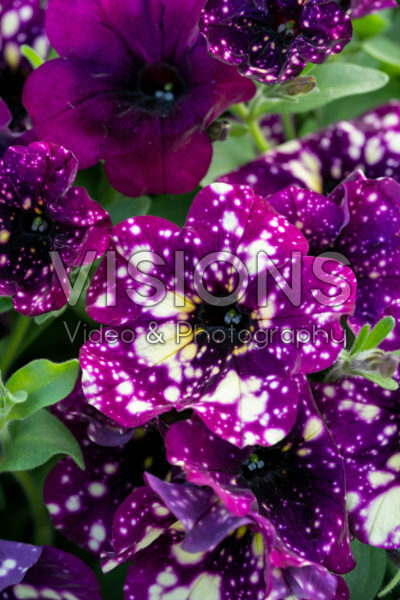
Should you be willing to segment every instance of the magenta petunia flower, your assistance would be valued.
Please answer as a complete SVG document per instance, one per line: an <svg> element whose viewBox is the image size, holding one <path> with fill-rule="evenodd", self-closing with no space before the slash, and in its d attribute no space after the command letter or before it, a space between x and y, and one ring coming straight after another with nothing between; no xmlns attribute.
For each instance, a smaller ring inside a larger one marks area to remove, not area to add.
<svg viewBox="0 0 400 600"><path fill-rule="evenodd" d="M400 180L400 102L393 101L350 121L340 121L322 130L295 141L291 141L271 151L233 172L223 176L219 180L233 184L249 185L259 194L265 197L291 184L318 192L326 195L352 172L358 169L363 171L367 177L374 178L387 176Z"/></svg>
<svg viewBox="0 0 400 600"><path fill-rule="evenodd" d="M32 118L36 131L41 138L62 144L74 152L82 169L104 159L106 172L113 187L130 196L139 196L143 194L180 193L192 190L206 173L211 160L212 146L205 129L232 104L250 99L255 91L253 84L238 75L235 69L222 65L208 56L205 40L196 26L204 0L145 0L111 3L106 0L51 0L47 16L47 31L51 42L62 58L45 63L29 77L24 90L24 103Z"/></svg>
<svg viewBox="0 0 400 600"><path fill-rule="evenodd" d="M60 598L82 600L101 600L100 587L94 574L85 563L73 555L49 546L40 547L7 540L0 540L0 600L18 600L24 598Z"/></svg>
<svg viewBox="0 0 400 600"><path fill-rule="evenodd" d="M340 316L352 313L356 285L352 271L337 261L306 257L308 245L302 233L249 188L217 184L203 189L194 201L183 229L157 217L140 217L123 222L114 229L112 243L89 288L87 309L90 317L115 329L105 339L88 341L80 351L84 391L89 403L124 427L136 427L173 408L180 410L192 408L214 433L237 445L271 445L285 437L295 422L299 391L292 374L316 372L334 363L343 345ZM293 286L291 295L276 270Z"/></svg>
<svg viewBox="0 0 400 600"><path fill-rule="evenodd" d="M32 316L59 309L67 303L69 293L64 272L61 283L49 252L56 252L67 274L74 267L89 263L102 255L108 244L111 222L106 211L90 198L83 187L71 187L77 171L77 161L71 153L63 148L43 143L33 143L26 148L19 146L7 148L0 165L0 295L13 296L14 308L21 313Z"/></svg>
<svg viewBox="0 0 400 600"><path fill-rule="evenodd" d="M278 444L268 448L257 446L241 450L216 437L197 419L177 423L171 426L166 437L167 456L170 462L184 469L187 479L198 485L206 485L212 487L230 511L238 516L261 515L271 521L287 547L302 558L322 564L334 572L346 572L354 566L354 560L351 553L345 504L345 484L343 462L338 450L320 416L313 400L307 383L303 383L301 399L296 422L290 433Z"/></svg>
<svg viewBox="0 0 400 600"><path fill-rule="evenodd" d="M331 600L348 599L348 594L344 582L319 565L307 561L295 555L276 537L273 527L262 517L257 520L240 518L229 513L216 499L209 489L166 483L148 475L146 480L153 490L145 488L134 491L121 506L115 518L113 530L114 558L105 564L106 571L125 561L133 562L127 574L124 590L126 600L138 600L157 590L161 593L176 595L183 600L191 598L194 591L230 600L240 597L244 600L260 599L271 600L286 600L289 596L298 600Z"/></svg>
<svg viewBox="0 0 400 600"><path fill-rule="evenodd" d="M268 85L279 83L299 75L308 62L321 63L331 55L340 52L352 37L351 20L342 8L333 0L208 0L202 12L199 27L206 37L210 53L219 60L237 67L241 74Z"/></svg>
<svg viewBox="0 0 400 600"><path fill-rule="evenodd" d="M67 537L97 556L104 552L111 552L110 538L113 519L117 509L134 487L142 486L142 475L145 468L150 469L163 477L168 467L163 451L163 442L157 431L130 431L118 429L117 425L86 403L79 381L70 396L52 408L53 412L60 418L80 443L85 461L84 472L69 458L62 459L51 471L47 477L44 490L44 498L52 519L53 525Z"/></svg>

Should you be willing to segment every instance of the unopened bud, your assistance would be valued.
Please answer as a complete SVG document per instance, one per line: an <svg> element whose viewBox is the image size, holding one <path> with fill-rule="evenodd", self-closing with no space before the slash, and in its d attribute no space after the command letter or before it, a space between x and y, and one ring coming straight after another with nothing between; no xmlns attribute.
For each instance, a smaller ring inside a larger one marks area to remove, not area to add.
<svg viewBox="0 0 400 600"><path fill-rule="evenodd" d="M316 86L316 78L313 76L301 76L285 82L280 86L282 93L289 96L296 96L302 94L306 94L313 90Z"/></svg>
<svg viewBox="0 0 400 600"><path fill-rule="evenodd" d="M396 374L400 361L400 357L398 357L394 354L390 352L386 352L376 347L375 349L357 354L351 362L351 369L355 371L361 371L380 374L383 378L390 378Z"/></svg>
<svg viewBox="0 0 400 600"><path fill-rule="evenodd" d="M212 142L219 141L227 141L228 137L231 130L231 124L229 120L225 119L220 119L215 121L211 124L207 130L207 134Z"/></svg>

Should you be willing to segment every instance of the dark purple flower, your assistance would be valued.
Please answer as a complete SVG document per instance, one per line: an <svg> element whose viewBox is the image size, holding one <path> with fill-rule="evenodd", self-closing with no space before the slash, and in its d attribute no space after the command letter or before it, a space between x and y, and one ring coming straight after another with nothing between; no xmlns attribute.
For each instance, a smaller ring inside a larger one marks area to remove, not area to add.
<svg viewBox="0 0 400 600"><path fill-rule="evenodd" d="M44 59L50 47L44 29L45 12L40 0L3 0L0 6L0 96L5 101L12 113L12 130L23 131L28 124L28 118L21 101L22 90L26 78L32 69L29 63L21 54L21 46L25 44L29 45Z"/></svg>
<svg viewBox="0 0 400 600"><path fill-rule="evenodd" d="M356 312L349 320L356 330L366 322L375 324L385 306L399 298L400 256L400 184L392 178L366 179L361 172L355 172L326 197L314 192L304 190L293 185L272 195L269 200L273 207L292 223L297 225L310 243L310 252L317 255L329 254L351 266L357 278Z"/></svg>
<svg viewBox="0 0 400 600"><path fill-rule="evenodd" d="M68 274L73 267L89 263L102 255L108 244L111 222L106 211L90 198L84 188L72 186L77 170L77 162L72 153L61 147L43 143L33 143L26 148L18 146L8 148L0 162L0 295L13 296L14 308L21 313L32 316L59 309L67 303L69 291L65 275L61 283L55 271L49 252L57 253Z"/></svg>
<svg viewBox="0 0 400 600"><path fill-rule="evenodd" d="M239 446L258 444L270 445L285 437L295 422L299 390L291 374L315 372L328 367L335 361L341 349L340 315L352 313L355 284L352 272L339 262L303 256L309 247L300 231L275 212L265 200L253 194L249 188L217 184L203 189L194 201L183 229L157 217L141 217L125 221L114 229L110 251L116 253L115 280L107 276L107 260L103 261L93 279L88 294L88 313L96 320L114 327L113 337L101 343L91 339L81 350L84 391L89 403L124 427L138 426L171 409L193 408L213 432ZM297 300L285 294L283 281L268 275L268 286L264 279L268 270L276 267L289 281L292 270L297 269L294 284ZM311 334L306 343L301 343L298 337L304 329ZM136 266L147 260L146 270L134 276ZM204 288L199 287L198 272L204 275ZM161 288L153 296L155 275ZM316 294L317 289L324 295L325 301Z"/></svg>
<svg viewBox="0 0 400 600"><path fill-rule="evenodd" d="M317 410L307 383L303 383L296 424L291 431L279 444L267 448L258 446L241 450L214 436L199 420L183 421L172 425L166 437L167 456L171 463L184 469L187 478L195 484L211 486L231 512L239 516L260 514L272 522L281 538L288 547L302 558L320 563L336 573L350 570L354 565L349 543L345 505L345 485L343 463L338 451Z"/></svg>
<svg viewBox="0 0 400 600"><path fill-rule="evenodd" d="M349 318L352 326L356 331L366 322L375 324L386 306L399 299L400 255L400 185L392 178L366 179L360 171L350 176L327 197L292 186L273 195L270 200L275 209L287 217L290 222L297 224L309 241L312 254L328 253L351 266L357 278L356 310L354 315Z"/></svg>
<svg viewBox="0 0 400 600"><path fill-rule="evenodd" d="M400 544L400 401L399 391L391 392L363 379L353 379L326 384L312 384L315 398L334 437L344 458L346 475L347 501L351 530L361 541L372 545L390 549L398 548Z"/></svg>
<svg viewBox="0 0 400 600"><path fill-rule="evenodd" d="M291 141L267 153L235 171L220 178L223 182L252 186L256 193L265 197L291 184L327 195L353 171L359 169L369 178L388 176L400 181L400 102L394 100L351 121L340 121L322 130L295 141Z"/></svg>
<svg viewBox="0 0 400 600"><path fill-rule="evenodd" d="M52 409L79 441L83 452L86 467L84 472L69 458L61 460L48 475L45 486L44 497L54 525L58 529L67 537L96 555L110 550L111 527L116 510L133 488L143 484L142 474L144 469L153 470L163 476L167 467L162 450L162 440L157 431L118 431L116 425L88 405L78 384L70 396Z"/></svg>
<svg viewBox="0 0 400 600"><path fill-rule="evenodd" d="M79 559L73 555L49 546L40 547L11 541L0 540L0 600L17 600L39 598L74 600L101 600L100 587L92 571Z"/></svg>
<svg viewBox="0 0 400 600"><path fill-rule="evenodd" d="M196 26L204 0L149 0L110 2L106 0L52 0L47 13L47 31L51 42L62 58L45 63L29 77L24 92L24 102L32 118L37 133L44 139L63 144L75 153L82 169L104 159L106 172L113 186L129 196L139 196L145 193L181 193L192 190L206 173L211 160L212 146L206 132L207 127L232 104L250 99L255 91L253 84L238 75L235 69L222 65L208 56L205 40Z"/></svg>
<svg viewBox="0 0 400 600"><path fill-rule="evenodd" d="M321 63L331 55L340 52L352 37L351 20L334 0L208 0L200 19L200 28L206 37L210 53L219 60L239 68L239 73L268 85L283 82L299 75L308 62Z"/></svg>
<svg viewBox="0 0 400 600"><path fill-rule="evenodd" d="M391 8L395 8L399 5L396 0L352 0L351 3L350 15L352 19L360 18L366 15L377 12L384 9Z"/></svg>
<svg viewBox="0 0 400 600"><path fill-rule="evenodd" d="M116 516L113 530L114 558L103 566L108 570L121 562L131 561L124 588L126 600L140 600L150 594L159 599L164 594L176 595L180 600L189 600L195 592L199 597L250 600L287 600L288 594L299 600L339 600L347 595L335 595L335 591L343 588L343 583L321 566L313 564L294 555L276 538L274 531L268 521L260 517L258 521L238 517L231 514L217 501L210 490L184 485L169 484L148 476L148 483L154 489L143 488L132 493L120 508Z"/></svg>
<svg viewBox="0 0 400 600"><path fill-rule="evenodd" d="M330 195L345 208L347 214L342 231L331 248L345 257L356 274L357 280L356 311L350 320L353 326L360 326L367 322L373 325L377 322L384 308L400 298L399 282L400 278L400 184L392 178L381 178L376 180L366 179L358 174L354 174Z"/></svg>

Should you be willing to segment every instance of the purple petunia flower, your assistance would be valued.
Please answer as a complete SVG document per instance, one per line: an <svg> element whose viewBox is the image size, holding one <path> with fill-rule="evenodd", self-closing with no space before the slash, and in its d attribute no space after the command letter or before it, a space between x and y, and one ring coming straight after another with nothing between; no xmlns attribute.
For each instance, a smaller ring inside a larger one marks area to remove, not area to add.
<svg viewBox="0 0 400 600"><path fill-rule="evenodd" d="M12 114L12 129L16 131L24 131L29 121L21 100L23 85L27 76L32 70L31 66L21 53L21 47L24 43L30 46L44 59L48 53L49 45L44 29L45 11L40 0L2 0L0 8L0 96L7 104Z"/></svg>
<svg viewBox="0 0 400 600"><path fill-rule="evenodd" d="M200 28L206 37L210 53L219 60L239 68L239 73L268 85L283 82L299 75L308 62L321 63L331 55L340 52L352 37L351 20L342 8L333 0L208 0L200 18Z"/></svg>
<svg viewBox="0 0 400 600"><path fill-rule="evenodd" d="M384 9L391 8L396 8L398 5L396 0L352 0L351 2L350 15L352 19L360 18L366 15L377 12Z"/></svg>
<svg viewBox="0 0 400 600"><path fill-rule="evenodd" d="M71 153L63 148L43 143L34 143L25 148L18 146L7 149L0 164L0 295L13 296L14 308L21 313L32 316L59 309L67 303L69 291L64 273L62 284L57 276L49 252L57 253L68 274L73 267L89 263L102 255L108 244L111 222L106 211L90 198L83 187L71 187L77 171L77 161Z"/></svg>
<svg viewBox="0 0 400 600"><path fill-rule="evenodd" d="M303 383L297 420L291 432L277 445L266 448L258 446L241 450L212 435L198 419L176 423L169 429L166 439L167 455L170 462L184 469L188 480L199 485L211 486L224 502L229 510L239 516L259 514L269 519L288 548L303 558L320 563L335 572L346 572L354 566L354 560L351 554L345 506L345 485L343 463L336 445L324 425L313 400L307 383Z"/></svg>
<svg viewBox="0 0 400 600"><path fill-rule="evenodd" d="M304 256L309 247L302 233L249 188L217 184L203 189L194 200L183 230L158 217L140 217L123 222L114 229L110 248L94 277L88 292L88 312L96 321L114 326L109 339L88 341L81 350L84 392L90 404L124 427L136 427L169 410L192 408L214 433L239 446L258 444L271 445L285 437L295 422L299 390L291 375L298 372L309 373L327 368L335 361L341 349L342 331L339 317L352 312L356 285L352 271L336 261ZM291 282L293 295L287 290L281 277Z"/></svg>
<svg viewBox="0 0 400 600"><path fill-rule="evenodd" d="M351 530L354 535L364 543L389 549L398 549L400 540L400 522L399 511L400 485L400 390L390 391L362 378L353 378L327 383L312 383L312 389L315 399L328 427L332 433L344 459L346 476L347 505ZM398 300L385 308L379 319L389 315L395 318L397 325L390 335L380 345L381 349L388 352L400 349L400 331L398 326L400 315L400 301Z"/></svg>
<svg viewBox="0 0 400 600"><path fill-rule="evenodd" d="M24 90L24 103L41 138L62 144L72 150L78 158L81 168L89 167L104 158L106 172L113 187L130 196L139 196L145 193L181 193L192 190L206 173L211 160L212 146L206 132L207 127L233 103L249 100L255 92L253 84L238 75L235 69L222 65L207 55L206 42L196 26L204 0L140 0L136 2L123 1L111 3L106 0L51 0L47 15L47 31L51 42L62 58L45 63L29 77Z"/></svg>
<svg viewBox="0 0 400 600"><path fill-rule="evenodd" d="M363 379L353 379L326 384L312 384L315 398L340 449L345 461L347 496L347 504L351 529L355 536L365 543L389 549L398 549L400 541L400 518L399 514L400 496L400 454L399 450L400 436L400 395L398 391L391 392Z"/></svg>
<svg viewBox="0 0 400 600"><path fill-rule="evenodd" d="M400 256L400 184L392 178L366 179L361 172L355 172L350 176L327 197L292 186L270 197L269 201L276 210L299 227L309 241L311 254L330 255L351 266L357 278L356 310L350 321L353 328L357 329L366 322L375 324L385 306L399 298Z"/></svg>
<svg viewBox="0 0 400 600"><path fill-rule="evenodd" d="M79 382L72 394L52 409L70 430L80 443L83 453L86 468L83 472L71 459L65 458L54 467L46 479L44 498L52 519L53 525L67 537L97 556L111 550L110 543L111 527L116 510L135 486L142 486L142 475L145 468L163 476L168 468L162 449L162 440L157 431L120 431L115 424L86 403Z"/></svg>
<svg viewBox="0 0 400 600"><path fill-rule="evenodd" d="M11 541L0 540L0 600L19 600L23 598L63 598L71 600L101 600L100 587L93 572L79 559L73 555L49 546L40 547Z"/></svg>
<svg viewBox="0 0 400 600"><path fill-rule="evenodd" d="M352 172L358 169L363 171L367 177L372 178L387 176L400 180L400 102L393 101L350 121L340 121L322 130L295 141L289 142L267 153L232 173L222 176L219 180L233 184L249 185L259 194L265 197L291 184L318 192L326 195Z"/></svg>
<svg viewBox="0 0 400 600"><path fill-rule="evenodd" d="M288 596L301 600L336 600L349 598L343 581L331 574L321 566L302 559L291 552L276 538L274 530L267 520L260 517L256 520L237 517L229 513L216 499L209 489L166 483L148 475L147 482L154 491L148 488L139 489L132 493L121 506L115 518L113 530L114 558L104 564L106 571L122 562L131 561L124 588L126 600L138 600L151 594L175 594L182 600L189 600L194 592L230 600L239 597L244 599L285 600Z"/></svg>

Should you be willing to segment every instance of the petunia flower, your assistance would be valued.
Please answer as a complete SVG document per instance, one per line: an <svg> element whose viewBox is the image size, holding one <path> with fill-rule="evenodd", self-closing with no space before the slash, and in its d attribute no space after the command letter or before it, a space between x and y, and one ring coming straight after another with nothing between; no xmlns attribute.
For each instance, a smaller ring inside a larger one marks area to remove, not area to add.
<svg viewBox="0 0 400 600"><path fill-rule="evenodd" d="M133 197L148 193L182 193L193 189L206 173L211 160L212 146L206 128L232 104L250 99L255 91L253 84L238 75L236 70L221 64L208 56L206 43L197 26L203 0L142 0L111 3L106 0L52 0L47 13L47 32L51 42L62 58L45 63L29 77L24 90L24 103L33 120L35 129L41 138L62 144L74 152L82 169L91 166L104 158L106 172L112 185L121 192Z"/></svg>
<svg viewBox="0 0 400 600"><path fill-rule="evenodd" d="M71 554L49 546L40 547L7 540L0 540L0 600L13 600L41 598L60 598L72 600L101 600L100 587L93 572L79 559Z"/></svg>
<svg viewBox="0 0 400 600"><path fill-rule="evenodd" d="M222 176L219 180L233 184L250 185L256 193L265 197L291 184L325 194L329 193L351 173L357 169L362 170L367 178L388 177L400 180L400 102L394 100L353 120L347 121L340 121L326 128L295 141L291 141L269 152L229 174Z"/></svg>
<svg viewBox="0 0 400 600"><path fill-rule="evenodd" d="M303 383L297 419L292 431L278 444L268 447L255 446L242 450L216 437L197 418L171 425L166 437L167 456L169 461L183 469L188 480L198 485L210 486L234 514L240 517L261 515L271 521L286 546L301 558L322 564L334 572L346 572L354 566L354 560L351 553L345 504L345 484L343 462L336 445L318 413L307 383Z"/></svg>
<svg viewBox="0 0 400 600"><path fill-rule="evenodd" d="M399 391L390 392L375 384L360 378L332 383L313 383L313 389L316 401L337 443L344 458L346 475L347 501L351 531L361 541L371 545L389 549L398 549L400 542L400 517L399 513L400 497L400 454L399 450L400 436L400 396Z"/></svg>
<svg viewBox="0 0 400 600"><path fill-rule="evenodd" d="M351 270L336 261L307 257L308 244L300 231L248 188L217 184L203 189L194 200L183 230L158 217L141 217L127 220L114 229L111 246L93 279L88 292L87 309L91 318L114 327L102 342L88 341L81 350L82 384L89 403L124 427L136 427L173 408L181 411L191 407L214 433L239 446L274 444L286 436L295 422L299 392L292 375L297 372L312 373L334 364L341 349L342 332L340 316L352 313L356 282ZM294 289L295 297L288 291L274 269L278 270Z"/></svg>
<svg viewBox="0 0 400 600"><path fill-rule="evenodd" d="M280 83L299 75L308 63L321 63L331 55L340 52L352 37L351 19L334 0L300 0L208 0L202 12L200 20L200 28L206 37L211 55L223 62L236 66L241 74L268 85Z"/></svg>
<svg viewBox="0 0 400 600"><path fill-rule="evenodd" d="M374 13L380 11L384 9L393 8L397 8L398 4L396 0L352 0L349 13L352 19L357 19L369 14Z"/></svg>
<svg viewBox="0 0 400 600"><path fill-rule="evenodd" d="M23 314L32 316L59 309L67 303L69 292L66 277L73 267L89 263L102 255L108 244L111 222L106 211L90 198L83 187L71 187L77 171L77 160L67 149L49 144L35 142L27 147L15 146L7 149L0 164L0 295L13 296L14 308ZM57 274L50 253L56 253L64 270Z"/></svg>
<svg viewBox="0 0 400 600"><path fill-rule="evenodd" d="M194 599L196 594L228 600L240 597L244 599L286 600L292 598L299 600L336 600L348 598L345 583L321 566L302 559L291 552L276 537L273 529L266 519L244 519L231 514L217 501L210 490L181 484L166 483L156 478L147 476L148 487L133 492L121 506L115 518L113 531L114 559L103 564L106 571L123 562L132 562L127 574L124 589L126 600L138 600L151 594L161 597L165 594L177 595L181 600Z"/></svg>
<svg viewBox="0 0 400 600"><path fill-rule="evenodd" d="M350 320L353 329L359 329L366 321L374 326L385 306L399 299L400 255L400 184L392 178L367 179L361 172L355 172L326 197L314 192L308 192L295 186L291 186L271 196L269 200L273 207L291 222L299 227L310 243L310 253L317 255L330 255L352 267L357 279L356 311Z"/></svg>
<svg viewBox="0 0 400 600"><path fill-rule="evenodd" d="M31 66L21 53L21 46L25 44L31 47L45 60L49 49L49 43L44 30L45 10L40 0L2 0L0 7L0 97L5 101L12 113L12 130L17 131L24 131L29 123L29 119L21 101L22 89L27 76L32 70Z"/></svg>
<svg viewBox="0 0 400 600"><path fill-rule="evenodd" d="M52 409L78 440L82 449L85 463L84 472L69 458L62 459L51 471L47 477L44 490L44 498L54 526L69 539L97 556L111 550L110 541L112 523L116 510L133 488L142 485L142 475L145 468L164 476L168 468L162 449L163 445L161 437L156 430L118 431L116 425L86 403L79 382L71 395Z"/></svg>

